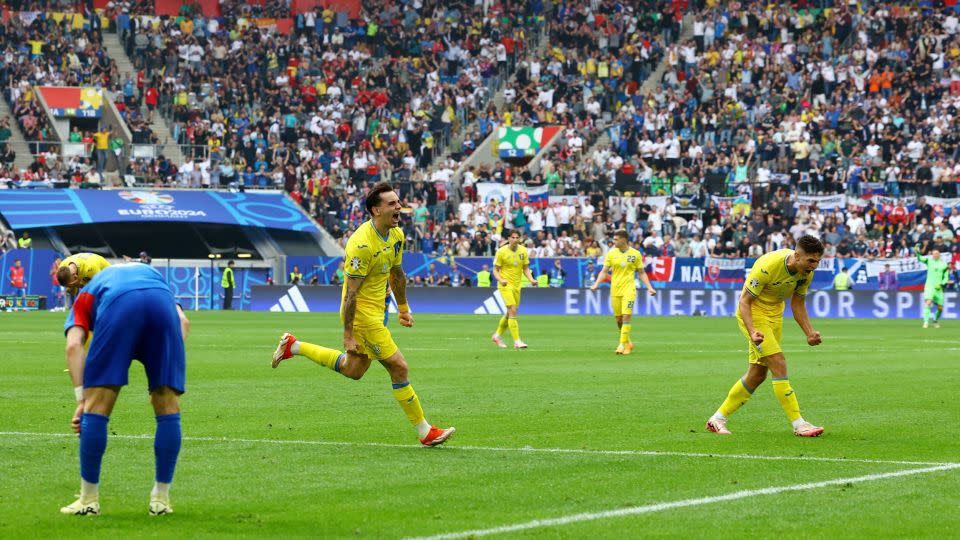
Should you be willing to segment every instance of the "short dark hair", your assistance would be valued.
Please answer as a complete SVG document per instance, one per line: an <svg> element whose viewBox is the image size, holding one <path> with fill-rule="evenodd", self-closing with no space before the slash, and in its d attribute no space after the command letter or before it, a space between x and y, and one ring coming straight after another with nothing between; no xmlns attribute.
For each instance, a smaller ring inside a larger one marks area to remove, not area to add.
<svg viewBox="0 0 960 540"><path fill-rule="evenodd" d="M382 194L387 192L394 191L393 186L387 182L377 182L371 189L365 200L365 205L368 213L372 214L372 209L380 204Z"/></svg>
<svg viewBox="0 0 960 540"><path fill-rule="evenodd" d="M508 238L512 236L515 234L519 236L521 236L519 230L517 229L512 229L508 232L507 237Z"/></svg>
<svg viewBox="0 0 960 540"><path fill-rule="evenodd" d="M803 235L797 242L796 247L806 253L811 254L824 254L824 247L821 241L817 238L810 235Z"/></svg>
<svg viewBox="0 0 960 540"><path fill-rule="evenodd" d="M57 282L62 286L66 286L71 282L72 273L68 265L58 268L56 275Z"/></svg>
<svg viewBox="0 0 960 540"><path fill-rule="evenodd" d="M629 233L624 229L619 229L614 233L614 237L618 237L626 239L629 239Z"/></svg>

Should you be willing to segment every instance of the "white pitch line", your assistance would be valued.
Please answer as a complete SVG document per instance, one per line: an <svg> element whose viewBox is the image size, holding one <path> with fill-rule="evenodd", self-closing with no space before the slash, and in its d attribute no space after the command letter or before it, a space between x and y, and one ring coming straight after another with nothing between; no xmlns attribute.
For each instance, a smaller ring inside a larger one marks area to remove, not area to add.
<svg viewBox="0 0 960 540"><path fill-rule="evenodd" d="M677 508L698 506L767 495L772 495L788 492L811 490L832 486L872 481L958 469L960 465L953 463L919 469L912 469L800 484L739 491L724 495L680 500L597 512L580 513L556 518L536 520L484 529L478 529L413 538L409 540L455 540L515 532L539 528L565 525L576 523L658 512Z"/></svg>
<svg viewBox="0 0 960 540"><path fill-rule="evenodd" d="M509 447L497 447L462 445L452 444L435 451L511 452L535 454L562 454L608 456L664 457L710 458L749 460L822 462L938 466L943 465L960 466L960 463L943 462L890 460L859 458L822 457L812 456L772 456L747 454L699 453L668 451L573 449L563 448ZM373 442L325 441L280 439L254 439L219 437L189 437L183 437L183 441L259 444L299 445L316 446L352 446L405 449L421 449L419 445ZM76 438L75 434L65 433L22 432L0 432L0 437ZM153 440L155 435L149 434L140 435L109 435L112 439Z"/></svg>

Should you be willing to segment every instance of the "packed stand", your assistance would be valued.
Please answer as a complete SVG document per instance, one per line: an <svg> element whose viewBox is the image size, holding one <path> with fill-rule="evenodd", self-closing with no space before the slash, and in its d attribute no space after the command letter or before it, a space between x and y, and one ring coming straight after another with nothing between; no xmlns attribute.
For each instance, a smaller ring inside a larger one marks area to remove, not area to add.
<svg viewBox="0 0 960 540"><path fill-rule="evenodd" d="M124 33L125 45L144 71L146 87L155 89L158 112L173 120L173 134L185 154L211 171L211 185L281 186L289 191L302 190L307 180L327 176L334 185L380 179L388 168L397 178L408 178L414 168L427 168L443 143L468 120L466 112L483 108L493 79L506 72L538 24L539 1L519 3L505 11L498 3L487 10L473 4L430 1L416 9L393 6L351 20L326 8L296 16L290 35L256 24L256 14L224 9L228 16L208 19L186 7L179 17L166 19L131 17L131 29ZM173 181L189 184L195 175L185 178L178 173ZM145 164L156 171L159 163Z"/></svg>
<svg viewBox="0 0 960 540"><path fill-rule="evenodd" d="M562 167L573 169L605 124L613 117L626 101L641 100L640 89L662 58L665 47L680 35L685 7L682 2L647 1L630 3L577 1L561 3L549 19L547 52L544 57L531 50L520 58L515 81L504 90L504 107L499 111L492 108L480 117L476 129L467 134L467 152L479 145L487 135L501 126L534 126L559 125L564 127L554 160ZM517 176L524 174L518 167ZM508 178L514 171L507 169Z"/></svg>
<svg viewBox="0 0 960 540"><path fill-rule="evenodd" d="M621 109L616 127L610 131L613 144L596 152L581 168L589 179L606 170L611 187L617 172L627 165L650 192L668 194L693 179L717 178L722 188L734 192L738 183L781 184L806 193L861 193L879 188L891 195L908 194L956 196L958 124L954 120L960 100L960 44L956 11L934 12L900 6L874 6L861 17L840 7L830 11L746 4L742 11L709 10L694 21L694 41L677 44L667 53L671 65L662 84L640 109L628 106Z"/></svg>

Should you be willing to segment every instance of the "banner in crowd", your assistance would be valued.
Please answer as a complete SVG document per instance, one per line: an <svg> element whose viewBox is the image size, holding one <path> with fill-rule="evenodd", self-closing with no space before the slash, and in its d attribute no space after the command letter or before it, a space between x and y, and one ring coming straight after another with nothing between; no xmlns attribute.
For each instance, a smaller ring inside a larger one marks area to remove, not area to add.
<svg viewBox="0 0 960 540"><path fill-rule="evenodd" d="M810 317L819 318L906 319L920 318L923 303L922 294L917 292L857 291L815 291L807 297L807 306ZM735 314L740 292L736 290L678 290L666 290L655 296L639 295L634 305L634 316L690 316L731 317ZM496 288L460 288L454 291L446 287L430 288L407 288L412 313L504 315L507 308L500 293ZM252 288L251 311L339 313L341 294L339 286L260 286ZM524 315L613 315L608 288L598 290L549 288L524 290L522 308ZM947 292L942 319L958 319L957 292ZM785 317L792 317L788 306Z"/></svg>
<svg viewBox="0 0 960 540"><path fill-rule="evenodd" d="M747 258L684 258L647 256L645 260L646 272L656 288L671 289L741 289L745 278L755 259ZM855 288L876 290L879 286L878 274L886 264L891 264L899 288L920 288L925 281L926 269L914 259L880 259L873 261L853 258L841 259L823 259L810 284L813 289L831 289L836 274L843 268L848 268ZM533 276L548 274L552 279L556 260L560 261L563 286L578 288L590 286L601 268L602 258L594 260L587 258L536 258L529 261ZM287 273L296 264L304 275L303 281L308 284L315 278L319 284L331 284L343 258L325 257L287 256ZM439 276L449 276L451 259L444 257L433 257L418 253L404 253L403 268L409 278L424 280L430 271L430 264L434 264ZM475 275L485 266L492 267L492 257L458 257L455 261L463 279L476 283Z"/></svg>
<svg viewBox="0 0 960 540"><path fill-rule="evenodd" d="M960 198L943 198L928 196L925 197L925 201L936 209L942 210L944 213L949 214L952 209L956 207L960 207Z"/></svg>
<svg viewBox="0 0 960 540"><path fill-rule="evenodd" d="M571 204L575 206L579 206L590 200L590 197L585 195L549 195L548 199L549 205L560 204Z"/></svg>
<svg viewBox="0 0 960 540"><path fill-rule="evenodd" d="M734 216L739 215L750 216L752 205L752 193L744 193L736 196L730 197L711 196L711 199L722 209L729 209Z"/></svg>
<svg viewBox="0 0 960 540"><path fill-rule="evenodd" d="M48 20L52 20L59 26L66 18L68 28L74 30L85 30L90 28L93 19L87 17L82 13L54 12L28 11L23 11L17 12L8 10L6 6L3 6L2 16L3 22L8 22L12 16L16 16L24 26L29 26L35 22L39 17ZM110 21L107 17L99 16L99 23L101 28L109 28Z"/></svg>
<svg viewBox="0 0 960 540"><path fill-rule="evenodd" d="M671 202L677 202L677 197L659 196L649 196L641 197L635 196L625 197L609 196L606 201L609 209L617 205L630 206L635 206L643 202L653 207L656 207L662 210ZM549 205L558 204L571 204L577 207L590 201L590 197L583 195L550 195L548 199Z"/></svg>
<svg viewBox="0 0 960 540"><path fill-rule="evenodd" d="M551 140L559 134L561 129L559 126L533 127L514 127L507 126L498 128L497 141L498 155L502 158L511 158L532 157L549 144Z"/></svg>
<svg viewBox="0 0 960 540"><path fill-rule="evenodd" d="M50 110L52 115L56 117L93 118L100 118L103 113L103 97L102 92L99 88L87 87L36 87L42 96Z"/></svg>
<svg viewBox="0 0 960 540"><path fill-rule="evenodd" d="M44 190L0 190L0 213L15 230L39 227L64 226L88 223L172 221L274 228L298 231L316 232L317 228L302 209L282 193L243 193L204 191L149 190L93 190L48 189Z"/></svg>
<svg viewBox="0 0 960 540"><path fill-rule="evenodd" d="M480 182L475 184L477 191L478 199L485 204L495 200L499 203L509 207L512 199L513 187L510 185L493 182Z"/></svg>
<svg viewBox="0 0 960 540"><path fill-rule="evenodd" d="M638 197L634 196L628 197L618 197L612 196L607 199L608 208L612 208L613 206L618 204L630 207L635 207L642 202L652 207L656 207L662 210L671 202L672 197L664 196L654 196Z"/></svg>
<svg viewBox="0 0 960 540"><path fill-rule="evenodd" d="M847 203L847 196L842 194L837 195L812 196L808 195L798 195L794 203L794 207L807 206L815 205L822 210L832 210L838 208L844 208Z"/></svg>
<svg viewBox="0 0 960 540"><path fill-rule="evenodd" d="M514 185L512 195L512 201L513 205L538 207L542 208L548 206L549 195L547 186L526 186L522 185Z"/></svg>

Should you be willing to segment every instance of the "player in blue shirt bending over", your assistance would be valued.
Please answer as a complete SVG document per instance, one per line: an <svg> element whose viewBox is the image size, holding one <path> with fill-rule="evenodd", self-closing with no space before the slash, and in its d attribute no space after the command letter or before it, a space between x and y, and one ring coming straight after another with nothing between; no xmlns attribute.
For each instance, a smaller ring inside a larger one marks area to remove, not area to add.
<svg viewBox="0 0 960 540"><path fill-rule="evenodd" d="M79 499L60 510L66 515L96 515L100 513L98 486L102 460L106 446L109 417L121 388L128 384L128 370L133 359L137 359L144 365L157 424L154 448L156 461L156 482L150 496L149 515L171 514L169 492L181 444L181 430L179 397L185 390L185 354L184 343L189 323L159 272L144 263L115 265L103 269L81 290L65 323L67 361L78 403L72 422L74 431L80 433L80 458L81 490ZM85 355L84 344L93 333L89 349Z"/></svg>

